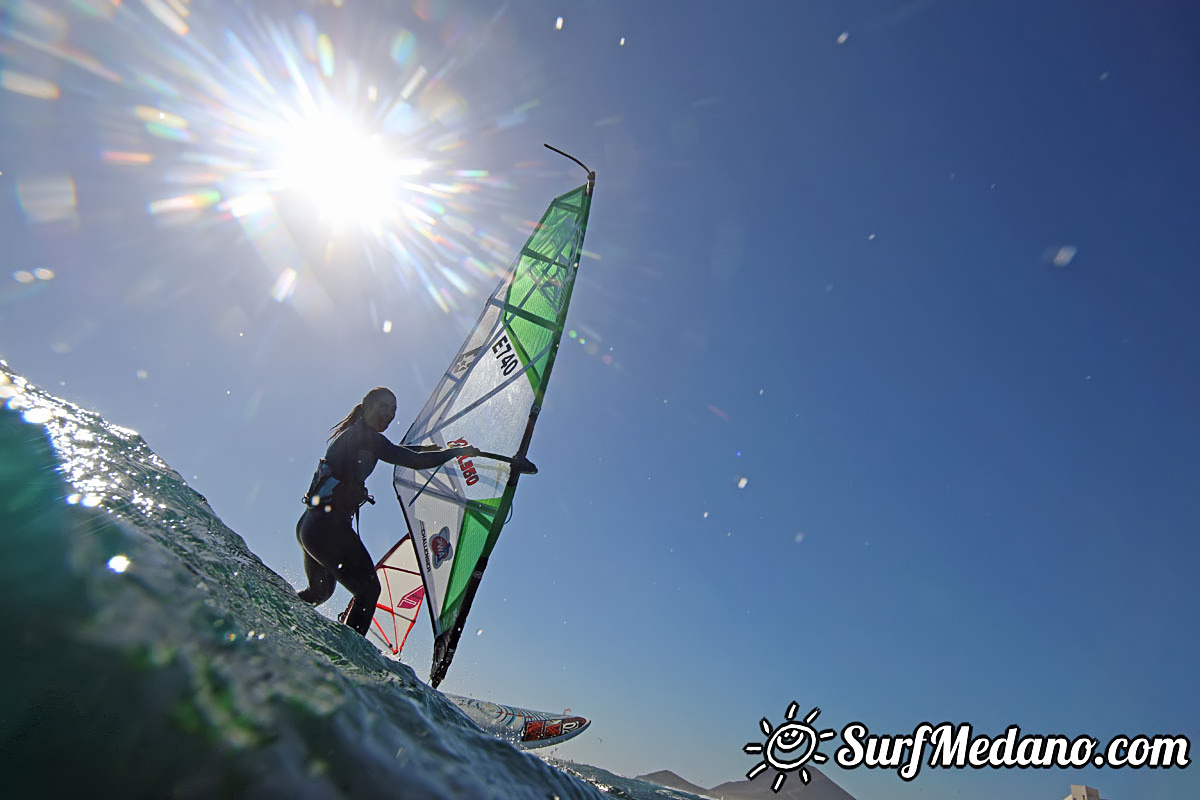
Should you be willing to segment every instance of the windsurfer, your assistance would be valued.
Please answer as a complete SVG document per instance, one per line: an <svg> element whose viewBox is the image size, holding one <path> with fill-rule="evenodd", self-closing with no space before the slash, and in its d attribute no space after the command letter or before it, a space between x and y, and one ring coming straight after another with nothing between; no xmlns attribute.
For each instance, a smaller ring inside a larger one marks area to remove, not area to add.
<svg viewBox="0 0 1200 800"><path fill-rule="evenodd" d="M332 596L337 581L354 595L354 602L343 621L362 635L367 634L381 589L373 561L355 529L353 522L361 505L372 501L364 483L380 460L414 469L431 469L456 458L479 456L480 450L472 446L443 449L413 449L392 443L383 434L395 417L397 403L394 395L388 388L376 387L368 392L357 406L332 429L327 451L304 498L306 509L297 524L296 534L303 553L308 586L298 592L300 599L319 606Z"/></svg>

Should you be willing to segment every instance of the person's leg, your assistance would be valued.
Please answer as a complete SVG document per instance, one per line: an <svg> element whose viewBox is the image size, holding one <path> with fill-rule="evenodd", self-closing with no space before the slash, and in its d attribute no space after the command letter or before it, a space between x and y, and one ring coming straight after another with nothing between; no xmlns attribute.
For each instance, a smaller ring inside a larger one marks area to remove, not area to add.
<svg viewBox="0 0 1200 800"><path fill-rule="evenodd" d="M343 539L345 546L342 551L342 559L334 570L335 578L353 594L354 601L344 620L345 624L365 636L369 629L375 611L381 588L372 559L358 536L351 531L352 539L347 540Z"/></svg>
<svg viewBox="0 0 1200 800"><path fill-rule="evenodd" d="M381 589L372 559L354 529L349 515L345 515L314 510L306 513L298 528L298 537L306 555L305 567L307 572L310 558L314 563L315 570L326 573L332 579L328 583L328 593L321 599L323 603L333 592L333 579L346 587L354 597L354 602L343 622L364 636L369 629ZM317 585L310 572L310 590L315 597Z"/></svg>
<svg viewBox="0 0 1200 800"><path fill-rule="evenodd" d="M319 544L326 533L323 517L328 515L306 512L297 523L297 539L302 549L304 559L303 563L308 583L307 588L299 591L298 596L303 600L314 605L321 605L331 597L335 588L335 575L310 553L306 540Z"/></svg>
<svg viewBox="0 0 1200 800"><path fill-rule="evenodd" d="M296 593L301 599L315 606L323 604L332 596L335 588L335 580L333 574L305 552L304 559L304 567L308 581L308 587Z"/></svg>

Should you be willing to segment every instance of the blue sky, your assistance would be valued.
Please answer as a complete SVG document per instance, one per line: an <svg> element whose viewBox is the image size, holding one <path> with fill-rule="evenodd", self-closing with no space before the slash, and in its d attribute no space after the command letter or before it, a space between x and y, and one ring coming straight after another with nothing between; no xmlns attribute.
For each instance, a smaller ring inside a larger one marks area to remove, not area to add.
<svg viewBox="0 0 1200 800"><path fill-rule="evenodd" d="M592 717L593 729L561 754L628 775L669 768L704 786L741 778L755 761L740 750L794 701L834 729L859 719L877 733L906 734L922 721L968 722L991 736L1014 724L1035 735L1198 735L1195 559L1200 461L1195 186L1200 170L1196 12L1179 4L1112 7L1083 2L564 3L325 5L192 3L184 20L167 3L0 3L0 355L30 379L141 433L273 570L303 580L292 528L327 431L375 384L398 394L397 440L451 358L496 278L550 198L583 182L580 170L542 149L546 141L575 153L599 173L588 239L565 341L531 451L542 472L522 482L513 520L494 553L445 690ZM906 785L891 772L828 766L825 772L859 798L1060 797L1081 781L1113 800L1195 794L1194 770L932 770ZM374 212L335 224L304 187L278 130L301 124L304 95L415 165L385 185ZM382 468L361 528L371 554L381 556L403 526ZM408 661L424 677L431 638L422 620Z"/></svg>

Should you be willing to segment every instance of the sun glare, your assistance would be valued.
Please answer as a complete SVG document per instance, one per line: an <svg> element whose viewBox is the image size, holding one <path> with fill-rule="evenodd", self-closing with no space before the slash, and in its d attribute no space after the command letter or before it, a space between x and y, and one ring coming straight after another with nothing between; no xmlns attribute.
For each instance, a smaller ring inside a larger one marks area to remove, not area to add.
<svg viewBox="0 0 1200 800"><path fill-rule="evenodd" d="M347 118L323 117L308 121L291 129L285 140L283 174L285 185L297 191L312 204L322 218L335 223L359 223L369 227L378 223L393 199L396 182L407 169L385 146L381 135L368 133Z"/></svg>
<svg viewBox="0 0 1200 800"><path fill-rule="evenodd" d="M120 7L120 13L87 23L87 34L70 32L66 14L18 15L20 26L11 32L0 24L0 88L29 99L28 119L13 118L34 133L42 121L31 103L54 103L80 129L102 128L114 144L96 151L106 170L16 178L17 205L32 224L83 218L77 194L99 191L75 185L92 179L116 186L120 177L153 219L207 237L210 224L233 221L274 278L268 290L272 299L314 313L331 297L322 282L333 264L345 275L369 273L375 287L398 286L445 313L458 310L457 299L488 285L508 264L510 238L523 230L521 215L511 211L515 182L480 167L494 132L514 130L538 101L508 96L510 84L473 55L489 46L501 15L398 13L378 19L362 5L304 1L278 15L257 8L260 4L220 4L193 10L185 27L158 14L160 4L87 1L80 8ZM35 270L17 270L12 277L21 284L37 285ZM62 75L49 53L81 69ZM96 78L121 86L115 94L97 90ZM164 23L173 35L147 35ZM538 161L517 163L520 169L536 169ZM80 50L58 46L71 39Z"/></svg>

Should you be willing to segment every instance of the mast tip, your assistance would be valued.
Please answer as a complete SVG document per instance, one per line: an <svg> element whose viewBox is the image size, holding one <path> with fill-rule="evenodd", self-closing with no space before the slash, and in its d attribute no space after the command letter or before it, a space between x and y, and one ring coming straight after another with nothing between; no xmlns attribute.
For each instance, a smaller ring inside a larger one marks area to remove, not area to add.
<svg viewBox="0 0 1200 800"><path fill-rule="evenodd" d="M595 172L591 170L582 161L566 152L545 142L543 146L573 161L585 170L588 174L589 184L594 184Z"/></svg>

